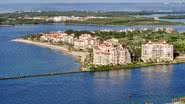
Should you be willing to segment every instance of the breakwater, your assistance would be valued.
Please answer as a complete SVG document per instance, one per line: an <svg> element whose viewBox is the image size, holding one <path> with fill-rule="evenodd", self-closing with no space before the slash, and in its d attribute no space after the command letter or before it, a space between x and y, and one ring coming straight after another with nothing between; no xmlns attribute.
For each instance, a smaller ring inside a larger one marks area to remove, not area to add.
<svg viewBox="0 0 185 104"><path fill-rule="evenodd" d="M0 77L0 80L5 80L18 79L27 78L36 77L40 77L44 76L42 77L47 76L51 76L62 75L73 74L80 73L84 73L87 71L70 71L66 72L60 72L52 73L40 74L36 74L21 76L14 76L4 77Z"/></svg>

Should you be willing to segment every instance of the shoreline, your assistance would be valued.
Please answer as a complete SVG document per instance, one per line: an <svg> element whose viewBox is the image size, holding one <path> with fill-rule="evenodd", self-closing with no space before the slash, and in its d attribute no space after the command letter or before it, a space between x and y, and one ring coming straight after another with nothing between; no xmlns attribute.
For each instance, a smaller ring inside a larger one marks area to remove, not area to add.
<svg viewBox="0 0 185 104"><path fill-rule="evenodd" d="M76 61L80 63L81 66L80 69L82 72L87 72L85 71L94 72L105 71L116 70L127 69L138 68L147 67L161 65L170 65L184 63L185 61L177 61L169 63L161 63L145 64L134 64L130 66L128 65L121 68L116 68L110 69L104 70L106 69L100 69L100 70L98 69L92 70L84 68L82 64L84 63L87 56L88 55L90 54L87 52L81 52L69 51L67 47L54 45L47 43L38 42L29 40L21 39L23 38L17 38L19 39L14 39L10 41L23 43L30 44L42 47L53 49L57 50L63 53L64 54L68 55L74 58L75 58Z"/></svg>
<svg viewBox="0 0 185 104"><path fill-rule="evenodd" d="M185 24L180 22L178 22L182 24L153 24L155 25L149 24L132 24L134 25L130 24L124 24L122 25L118 24L112 25L114 24L98 24L94 23L90 24L82 23L40 23L36 24L32 23L28 24L22 24L8 25L10 24L6 25L0 25L0 27L11 27L15 26L30 25L53 25L57 24L62 25L80 25L95 26L167 26L165 27L170 26L185 26ZM160 20L163 22L167 22L165 21L164 21ZM174 23L176 22L171 22L173 23ZM167 21L168 22L169 22L171 21Z"/></svg>
<svg viewBox="0 0 185 104"><path fill-rule="evenodd" d="M23 43L30 44L43 47L57 50L63 53L64 54L71 56L77 61L81 64L81 70L83 68L82 65L82 64L85 60L88 54L88 52L81 52L69 51L67 48L67 47L58 46L47 43L38 42L29 40L24 40L26 39L17 38L19 39L14 39L10 41Z"/></svg>

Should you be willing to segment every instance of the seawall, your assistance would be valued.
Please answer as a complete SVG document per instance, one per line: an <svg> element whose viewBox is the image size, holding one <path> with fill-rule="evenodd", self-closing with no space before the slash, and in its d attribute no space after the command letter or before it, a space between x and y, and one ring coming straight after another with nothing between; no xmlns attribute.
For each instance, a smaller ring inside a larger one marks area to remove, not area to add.
<svg viewBox="0 0 185 104"><path fill-rule="evenodd" d="M4 77L0 77L0 80L5 80L18 79L26 78L37 77L51 76L63 75L74 74L81 73L85 73L89 71L69 71L67 72L60 72L52 73L40 74L36 74L21 76L14 76Z"/></svg>

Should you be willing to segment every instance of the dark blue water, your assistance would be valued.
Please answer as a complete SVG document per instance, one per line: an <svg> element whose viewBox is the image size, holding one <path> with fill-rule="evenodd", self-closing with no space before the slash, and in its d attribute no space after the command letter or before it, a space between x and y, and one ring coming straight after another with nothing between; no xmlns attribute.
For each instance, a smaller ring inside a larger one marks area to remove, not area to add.
<svg viewBox="0 0 185 104"><path fill-rule="evenodd" d="M185 5L185 4L170 4L168 5L157 3L146 4L142 3L45 3L41 4L0 4L0 11L1 13L6 12L24 11L34 10L51 11L69 11L73 10L84 11L141 11L145 10L152 11L150 10L157 11L184 11Z"/></svg>
<svg viewBox="0 0 185 104"><path fill-rule="evenodd" d="M74 58L68 56L56 50L52 50L47 48L42 48L38 46L28 45L28 44L13 42L9 40L28 34L38 33L44 31L49 31L52 29L48 28L53 26L45 26L45 27L41 25L39 26L35 26L31 25L33 26L25 26L5 27L0 27L0 77L4 76L8 76L36 74L54 72L60 72L74 70L79 70L80 66L80 64L76 62Z"/></svg>
<svg viewBox="0 0 185 104"><path fill-rule="evenodd" d="M154 102L154 104L162 104L168 102L170 102L172 98L176 97L185 96L185 79L184 75L185 71L185 64L178 64L176 65L160 66L137 69L128 70L124 70L105 72L88 73L59 76L45 77L30 78L26 79L12 80L0 81L0 104L45 104L122 104L135 102L139 103L150 102ZM9 40L28 34L50 31L63 31L67 29L82 30L116 29L123 29L131 27L125 26L107 26L85 25L70 25L56 24L54 25L26 25L11 27L0 27L0 77L10 76L15 75L25 75L45 73L54 72L63 72L71 70L79 70L80 65L73 58L58 51L27 44L21 43L12 42ZM175 26L176 29L180 31L185 31L185 26ZM132 26L131 28L135 28L152 27L154 26Z"/></svg>
<svg viewBox="0 0 185 104"><path fill-rule="evenodd" d="M184 75L185 71L185 64L179 64L177 65L159 66L144 68L138 69L140 68L129 70L124 70L105 72L101 72L81 74L66 75L62 76L42 77L24 79L14 80L0 81L0 100L1 104L62 104L134 104L143 104L146 102L153 102L153 104L163 104L167 102L171 102L171 98L183 96L185 95L185 79ZM131 95L131 97L128 96Z"/></svg>

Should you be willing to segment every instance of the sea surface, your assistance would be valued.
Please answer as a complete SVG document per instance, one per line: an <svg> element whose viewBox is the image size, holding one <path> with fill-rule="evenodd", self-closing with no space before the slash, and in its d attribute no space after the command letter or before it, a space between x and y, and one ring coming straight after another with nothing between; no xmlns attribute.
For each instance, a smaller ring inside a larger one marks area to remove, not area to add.
<svg viewBox="0 0 185 104"><path fill-rule="evenodd" d="M137 68L129 70L123 70L102 72L88 73L75 74L59 76L41 77L29 78L13 80L0 80L0 104L68 104L131 104L135 102L137 104L142 104L145 102L152 102L155 104L163 104L167 102L171 102L171 99L182 96L185 96L185 79L184 75L185 71L185 64L178 64L174 65L166 65L150 67L141 68ZM66 29L83 30L90 30L90 31L102 29L114 29L137 28L142 28L146 27L153 28L158 26L108 26L86 25L75 25L53 24L47 25L19 25L12 27L0 27L0 77L14 76L36 74L48 73L53 72L62 72L74 70L79 70L80 64L76 62L74 58L59 51L41 47L17 42L12 42L11 40L27 34L37 33L51 31L65 31ZM185 31L185 26L173 26L179 31Z"/></svg>
<svg viewBox="0 0 185 104"><path fill-rule="evenodd" d="M141 68L137 68L129 70L122 70L102 72L88 73L76 74L60 76L40 77L22 79L14 80L8 80L0 81L0 103L3 104L134 104L143 104L147 102L152 102L152 104L164 104L167 102L171 102L171 99L178 97L185 96L185 88L184 90L185 85L184 81L185 81L184 75L185 71L185 64L177 64L175 65L171 65L165 66L167 65L160 66Z"/></svg>

